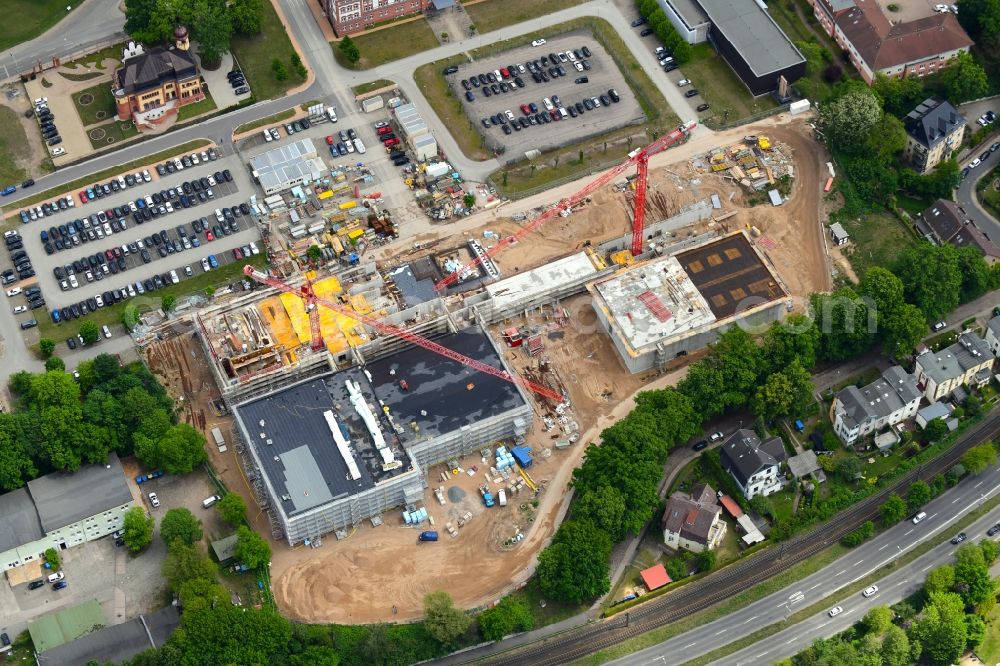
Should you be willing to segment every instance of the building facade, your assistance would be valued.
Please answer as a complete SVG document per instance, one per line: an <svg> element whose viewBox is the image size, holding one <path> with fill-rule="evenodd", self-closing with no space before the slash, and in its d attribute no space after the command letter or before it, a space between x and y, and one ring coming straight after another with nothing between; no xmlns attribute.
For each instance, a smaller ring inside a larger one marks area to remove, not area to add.
<svg viewBox="0 0 1000 666"><path fill-rule="evenodd" d="M786 460L787 456L780 438L772 437L763 442L752 430L739 429L726 439L720 450L720 459L722 466L733 478L739 486L748 500L758 495L769 495L779 491L782 487L782 478L780 472L780 463Z"/></svg>
<svg viewBox="0 0 1000 666"><path fill-rule="evenodd" d="M62 550L107 536L123 526L124 513L135 504L117 456L112 452L107 465L87 465L74 474L52 473L29 482L25 487L0 495L0 513L4 518L0 523L0 572L42 558L45 550L51 548Z"/></svg>
<svg viewBox="0 0 1000 666"><path fill-rule="evenodd" d="M122 65L112 76L112 89L118 119L132 119L140 131L154 126L177 113L180 107L203 100L206 96L205 86L194 57L188 49L187 30L181 27L175 30L175 46L168 48L156 47L146 51L141 46L130 43L129 48L125 49Z"/></svg>
<svg viewBox="0 0 1000 666"><path fill-rule="evenodd" d="M692 45L704 42L708 39L711 24L706 14L697 0L658 0L658 4L683 39Z"/></svg>
<svg viewBox="0 0 1000 666"><path fill-rule="evenodd" d="M938 199L915 219L915 226L918 232L929 241L938 245L947 243L959 248L964 247L973 247L983 254L985 260L991 265L1000 260L1000 250L986 234L978 228L972 220L966 218L954 202L943 199Z"/></svg>
<svg viewBox="0 0 1000 666"><path fill-rule="evenodd" d="M848 386L836 395L831 408L831 418L836 433L845 445L852 445L860 439L886 427L890 427L915 416L920 404L922 396L915 377L899 366L892 366L883 373L881 378L864 387Z"/></svg>
<svg viewBox="0 0 1000 666"><path fill-rule="evenodd" d="M868 0L811 0L814 14L823 28L849 56L852 63L865 81L871 85L877 73L892 77L923 76L933 74L945 67L961 52L967 52L973 43L951 12L936 13L909 21L892 23L883 13L879 3Z"/></svg>
<svg viewBox="0 0 1000 666"><path fill-rule="evenodd" d="M994 316L987 324L987 328L985 341L995 356L1000 356L1000 316Z"/></svg>
<svg viewBox="0 0 1000 666"><path fill-rule="evenodd" d="M338 36L350 35L360 32L377 24L424 11L433 4L429 0L324 0L323 4L327 17Z"/></svg>
<svg viewBox="0 0 1000 666"><path fill-rule="evenodd" d="M661 524L665 546L677 549L683 549L695 552L714 549L720 544L726 533L727 525L721 518L722 507L718 504L714 490L706 484L698 484L693 487L690 494L679 491L670 496Z"/></svg>
<svg viewBox="0 0 1000 666"><path fill-rule="evenodd" d="M981 386L988 382L992 374L992 369L995 358L989 344L973 332L963 332L955 343L936 353L929 351L917 356L914 373L917 378L918 385L929 402L935 402L949 395L956 389L964 385Z"/></svg>
<svg viewBox="0 0 1000 666"><path fill-rule="evenodd" d="M948 159L961 147L966 125L964 117L949 102L929 97L903 119L907 137L907 144L904 150L904 158L920 173L927 173L943 161Z"/></svg>

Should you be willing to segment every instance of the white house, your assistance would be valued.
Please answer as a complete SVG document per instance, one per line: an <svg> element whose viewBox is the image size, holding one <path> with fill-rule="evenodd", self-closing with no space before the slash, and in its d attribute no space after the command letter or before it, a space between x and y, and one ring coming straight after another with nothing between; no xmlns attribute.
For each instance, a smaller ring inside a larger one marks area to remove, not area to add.
<svg viewBox="0 0 1000 666"><path fill-rule="evenodd" d="M666 546L676 549L684 549L694 552L700 552L713 549L720 544L727 530L726 524L721 518L721 506L718 504L714 490L706 484L698 484L692 488L691 494L678 491L670 496L661 522Z"/></svg>
<svg viewBox="0 0 1000 666"><path fill-rule="evenodd" d="M930 403L939 400L950 394L957 388L963 385L981 386L989 381L995 356L988 343L973 332L963 332L955 343L937 353L929 352L919 355L916 360L915 369L918 385Z"/></svg>
<svg viewBox="0 0 1000 666"><path fill-rule="evenodd" d="M987 329L985 339L986 343L995 356L1000 356L1000 316L994 316L987 324Z"/></svg>
<svg viewBox="0 0 1000 666"><path fill-rule="evenodd" d="M836 396L831 407L831 418L836 433L845 445L852 445L860 438L886 427L890 427L915 416L922 398L916 379L899 366L892 366L883 373L881 378L862 388L850 386L840 391Z"/></svg>
<svg viewBox="0 0 1000 666"><path fill-rule="evenodd" d="M779 437L772 437L762 443L759 438L752 430L739 429L728 438L720 449L721 466L734 478L748 500L757 495L770 495L781 489L782 485L779 471L780 463L786 459L787 455Z"/></svg>
<svg viewBox="0 0 1000 666"><path fill-rule="evenodd" d="M134 505L134 499L127 485L117 454L111 453L107 465L88 465L73 474L55 472L29 482L26 487L0 495L0 572L41 558L48 547L61 550L106 536L123 527L123 514Z"/></svg>

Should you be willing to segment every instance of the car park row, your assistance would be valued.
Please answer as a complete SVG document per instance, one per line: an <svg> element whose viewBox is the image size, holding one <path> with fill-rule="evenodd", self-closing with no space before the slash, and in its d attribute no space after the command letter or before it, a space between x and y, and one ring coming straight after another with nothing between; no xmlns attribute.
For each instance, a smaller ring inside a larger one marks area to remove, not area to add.
<svg viewBox="0 0 1000 666"><path fill-rule="evenodd" d="M591 70L590 60L591 50L585 46L577 50L549 54L526 62L505 66L491 72L482 73L460 81L466 101L472 102L476 99L474 90L478 90L484 97L510 92L527 86L522 76L530 73L535 83L546 83L567 74L564 63L568 63L580 72ZM452 70L445 73L454 73Z"/></svg>
<svg viewBox="0 0 1000 666"><path fill-rule="evenodd" d="M560 99L557 95L542 100L544 110L540 110L537 104L533 102L521 104L519 108L524 116L519 118L509 109L503 112L481 120L483 128L500 127L504 133L508 135L515 131L519 131L535 125L540 125L569 118L574 118L586 112L609 106L620 101L620 97L616 90L612 88L598 96L584 98L580 101L563 106Z"/></svg>

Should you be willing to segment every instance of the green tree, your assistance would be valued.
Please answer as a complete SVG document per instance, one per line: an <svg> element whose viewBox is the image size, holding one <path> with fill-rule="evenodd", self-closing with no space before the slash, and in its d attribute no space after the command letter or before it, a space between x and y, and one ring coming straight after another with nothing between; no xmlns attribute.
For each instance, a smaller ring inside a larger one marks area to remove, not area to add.
<svg viewBox="0 0 1000 666"><path fill-rule="evenodd" d="M880 321L885 314L893 311L906 303L904 295L904 286L902 280L886 268L879 266L873 266L866 271L858 284L857 293L862 296L869 298L873 301L876 315Z"/></svg>
<svg viewBox="0 0 1000 666"><path fill-rule="evenodd" d="M222 55L229 51L233 27L230 13L227 9L225 0L187 0L192 3L191 8L193 16L192 35L197 42L202 60L210 66L215 67L221 62Z"/></svg>
<svg viewBox="0 0 1000 666"><path fill-rule="evenodd" d="M668 575L672 581L678 581L688 576L688 570L683 561L678 558L672 558L667 561L665 568Z"/></svg>
<svg viewBox="0 0 1000 666"><path fill-rule="evenodd" d="M911 647L909 639L903 629L894 625L890 625L885 632L882 641L882 666L909 666L912 662L910 657L911 653Z"/></svg>
<svg viewBox="0 0 1000 666"><path fill-rule="evenodd" d="M974 650L979 647L986 635L986 625L983 619L980 615L972 614L967 614L965 618L967 637L967 643L966 647L970 650Z"/></svg>
<svg viewBox="0 0 1000 666"><path fill-rule="evenodd" d="M123 539L126 546L134 553L141 551L152 541L154 521L153 516L147 516L142 506L136 506L129 509L124 516L124 532Z"/></svg>
<svg viewBox="0 0 1000 666"><path fill-rule="evenodd" d="M637 394L635 399L636 411L644 411L650 413L654 419L654 428L672 446L680 445L688 441L699 432L702 418L690 397L673 388L666 388L661 390L643 391Z"/></svg>
<svg viewBox="0 0 1000 666"><path fill-rule="evenodd" d="M881 117L872 130L867 140L868 154L880 160L889 160L904 149L907 143L907 136L905 128L901 120L887 113L883 113Z"/></svg>
<svg viewBox="0 0 1000 666"><path fill-rule="evenodd" d="M922 340L926 332L926 322L924 314L919 308L908 303L903 303L884 318L878 318L883 342L883 349L886 354L897 358L906 356L912 353L917 344Z"/></svg>
<svg viewBox="0 0 1000 666"><path fill-rule="evenodd" d="M941 76L946 88L948 97L951 102L957 104L985 96L989 89L989 85L986 73L983 67L975 61L972 55L966 52L959 52L948 67L942 71Z"/></svg>
<svg viewBox="0 0 1000 666"><path fill-rule="evenodd" d="M237 530L237 541L233 552L237 558L252 569L256 569L269 564L271 557L271 550L268 542L246 526L240 526Z"/></svg>
<svg viewBox="0 0 1000 666"><path fill-rule="evenodd" d="M346 61L351 64L355 64L359 61L361 56L359 48L357 46L349 36L345 36L338 45L338 49Z"/></svg>
<svg viewBox="0 0 1000 666"><path fill-rule="evenodd" d="M258 34L262 30L263 10L263 5L261 0L232 0L228 5L232 25L235 31L245 35Z"/></svg>
<svg viewBox="0 0 1000 666"><path fill-rule="evenodd" d="M275 80L280 82L285 81L288 77L287 69L282 61L275 57L272 61L272 70Z"/></svg>
<svg viewBox="0 0 1000 666"><path fill-rule="evenodd" d="M59 356L51 356L45 360L45 369L48 373L49 371L65 372L65 362Z"/></svg>
<svg viewBox="0 0 1000 666"><path fill-rule="evenodd" d="M609 536L588 521L568 520L560 526L551 544L539 554L536 572L543 594L550 599L578 603L595 598L607 592L610 586L608 564L612 545Z"/></svg>
<svg viewBox="0 0 1000 666"><path fill-rule="evenodd" d="M904 284L904 291L907 301L917 306L924 314L928 321L938 319L959 305L962 285L962 276L957 249L950 245L933 245L929 243L920 243L905 250L898 257L894 271Z"/></svg>
<svg viewBox="0 0 1000 666"><path fill-rule="evenodd" d="M453 602L449 594L442 589L428 594L424 598L424 625L430 635L444 645L452 645L466 630L471 622L471 618L460 609L454 607Z"/></svg>
<svg viewBox="0 0 1000 666"><path fill-rule="evenodd" d="M943 665L955 662L965 649L967 641L967 627L961 598L952 593L936 593L931 595L919 618L910 630L911 641L916 640L921 644L923 658L928 664Z"/></svg>
<svg viewBox="0 0 1000 666"><path fill-rule="evenodd" d="M175 16L172 11L157 0L125 0L125 7L126 22L123 30L136 40L151 44L160 44L168 42L171 38L174 25Z"/></svg>
<svg viewBox="0 0 1000 666"><path fill-rule="evenodd" d="M954 568L950 565L941 565L931 570L926 577L924 585L924 592L928 597L934 593L950 592L954 586L955 580L955 573Z"/></svg>
<svg viewBox="0 0 1000 666"><path fill-rule="evenodd" d="M892 611L886 606L878 606L869 610L865 615L862 621L867 632L878 635L884 633L892 623L893 615Z"/></svg>
<svg viewBox="0 0 1000 666"><path fill-rule="evenodd" d="M759 515L763 517L774 517L775 513L774 506L770 498L760 494L756 494L749 502L750 508Z"/></svg>
<svg viewBox="0 0 1000 666"><path fill-rule="evenodd" d="M811 299L811 306L820 334L819 356L826 361L839 361L854 357L865 351L871 346L877 327L876 313L871 311L867 303L849 287L844 287L831 294L812 294Z"/></svg>
<svg viewBox="0 0 1000 666"><path fill-rule="evenodd" d="M177 475L186 474L205 461L206 457L204 449L205 439L203 434L188 424L179 424L170 427L161 437L147 437L142 433L136 434L136 455L149 467L162 469L168 473Z"/></svg>
<svg viewBox="0 0 1000 666"><path fill-rule="evenodd" d="M98 326L94 321L86 320L81 325L79 329L79 335L82 337L84 344L90 345L96 342L100 339L100 330Z"/></svg>
<svg viewBox="0 0 1000 666"><path fill-rule="evenodd" d="M625 499L619 490L611 486L602 486L594 490L588 490L580 495L574 507L574 517L584 518L593 522L595 526L607 533L613 543L620 541L625 537L624 518L626 511Z"/></svg>
<svg viewBox="0 0 1000 666"><path fill-rule="evenodd" d="M982 254L977 248L965 246L957 249L959 267L962 278L961 289L961 301L966 302L972 300L980 296L990 289L992 281L991 271Z"/></svg>
<svg viewBox="0 0 1000 666"><path fill-rule="evenodd" d="M923 430L923 437L928 442L934 442L938 441L948 433L947 423L942 418L937 418L927 423Z"/></svg>
<svg viewBox="0 0 1000 666"><path fill-rule="evenodd" d="M890 526L900 522L906 516L907 506L905 502L896 493L892 493L881 507L881 517L883 525Z"/></svg>
<svg viewBox="0 0 1000 666"><path fill-rule="evenodd" d="M883 117L882 109L878 98L867 86L853 86L831 101L826 102L820 109L820 122L828 143L833 150L849 154L859 154L866 150L869 138Z"/></svg>
<svg viewBox="0 0 1000 666"><path fill-rule="evenodd" d="M848 455L839 461L836 468L836 472L839 478L846 483L853 483L856 479L858 475L862 473L863 466L861 461L856 455Z"/></svg>
<svg viewBox="0 0 1000 666"><path fill-rule="evenodd" d="M706 548L695 556L695 562L699 572L707 572L712 570L716 563L716 555L714 551Z"/></svg>
<svg viewBox="0 0 1000 666"><path fill-rule="evenodd" d="M308 247L306 252L307 258L313 262L318 262L322 259L323 255L322 250L319 245L313 244Z"/></svg>
<svg viewBox="0 0 1000 666"><path fill-rule="evenodd" d="M47 359L52 356L55 350L56 343L52 340L48 338L41 338L39 341L39 348L43 359Z"/></svg>
<svg viewBox="0 0 1000 666"><path fill-rule="evenodd" d="M466 208L471 208L475 206L476 201L476 197L473 193L468 193L463 196L463 203Z"/></svg>
<svg viewBox="0 0 1000 666"><path fill-rule="evenodd" d="M61 569L61 561L58 552L55 548L47 548L44 552L44 560L51 566L52 570L57 571Z"/></svg>
<svg viewBox="0 0 1000 666"><path fill-rule="evenodd" d="M979 542L980 551L982 551L984 560L988 566L991 566L1000 555L1000 545L990 539L984 539Z"/></svg>
<svg viewBox="0 0 1000 666"><path fill-rule="evenodd" d="M480 632L485 640L492 641L498 641L507 635L531 630L535 622L528 606L522 599L508 596L504 598L495 606L480 613L478 617Z"/></svg>
<svg viewBox="0 0 1000 666"><path fill-rule="evenodd" d="M192 610L185 608L181 627L173 632L166 645L162 654L170 663L229 664L271 664L283 662L291 640L291 624L275 611L267 607L260 609L245 606L239 607L224 602Z"/></svg>
<svg viewBox="0 0 1000 666"><path fill-rule="evenodd" d="M997 585L989 573L989 565L983 556L983 552L977 544L965 543L955 553L956 562L954 566L955 576L955 588L967 606L974 606L996 595Z"/></svg>
<svg viewBox="0 0 1000 666"><path fill-rule="evenodd" d="M991 442L987 442L968 449L961 459L961 463L971 475L976 475L995 465L997 456L996 450Z"/></svg>
<svg viewBox="0 0 1000 666"><path fill-rule="evenodd" d="M169 294L161 297L161 308L165 313L171 311L174 307L176 303L176 296Z"/></svg>
<svg viewBox="0 0 1000 666"><path fill-rule="evenodd" d="M828 59L824 53L825 49L820 45L814 42L804 41L796 41L795 44L806 60L806 75L812 76L820 72L826 66Z"/></svg>
<svg viewBox="0 0 1000 666"><path fill-rule="evenodd" d="M931 499L931 491L929 485L925 482L921 480L917 480L912 483L907 494L907 504L910 513L915 513L925 504Z"/></svg>
<svg viewBox="0 0 1000 666"><path fill-rule="evenodd" d="M883 106L886 111L900 118L904 117L926 98L927 94L921 79L915 76L903 78L891 77L877 73L872 88L883 101Z"/></svg>
<svg viewBox="0 0 1000 666"><path fill-rule="evenodd" d="M6 492L20 488L29 480L34 479L38 471L22 440L14 438L7 432L0 427L0 490Z"/></svg>
<svg viewBox="0 0 1000 666"><path fill-rule="evenodd" d="M196 580L205 580L215 583L217 576L218 570L215 564L192 543L188 543L182 538L177 538L168 542L167 555L162 566L161 572L173 591L179 592L185 583Z"/></svg>
<svg viewBox="0 0 1000 666"><path fill-rule="evenodd" d="M201 521L193 515L191 511L183 507L168 509L160 524L160 536L168 546L175 540L179 540L189 545L201 540L203 535Z"/></svg>
<svg viewBox="0 0 1000 666"><path fill-rule="evenodd" d="M796 359L800 366L807 369L813 368L816 364L817 351L819 347L820 332L814 321L802 314L792 313L782 322L774 322L764 335L761 351L765 359L766 368L765 372L771 373L783 370Z"/></svg>
<svg viewBox="0 0 1000 666"><path fill-rule="evenodd" d="M244 523L247 513L247 508L241 495L229 491L216 505L217 509L221 518L230 525L236 527Z"/></svg>

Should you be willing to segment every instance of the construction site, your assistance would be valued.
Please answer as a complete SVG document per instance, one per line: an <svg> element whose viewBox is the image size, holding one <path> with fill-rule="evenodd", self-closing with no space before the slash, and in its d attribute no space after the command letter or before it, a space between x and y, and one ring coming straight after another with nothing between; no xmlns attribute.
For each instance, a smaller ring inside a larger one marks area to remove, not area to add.
<svg viewBox="0 0 1000 666"><path fill-rule="evenodd" d="M747 132L698 136L680 147L648 156L644 218L637 254L634 222L638 185L633 161L591 189L580 183L452 222L446 227L357 254L358 258L289 279L247 274L257 286L192 315L189 329L177 328L147 350L150 365L187 407L187 420L206 430L218 428L228 444L209 451L213 467L229 488L246 496L256 528L273 539L272 577L278 606L291 618L313 622L368 622L419 617L424 593L444 587L465 608L488 603L529 577L534 556L557 525L570 474L601 429L627 413L636 391L673 380L720 328L746 312L739 304L750 297L768 321L788 309L791 300L830 286L817 210L823 156L802 126L767 127L771 175L787 184L781 206L756 202L757 192L725 169L711 170L711 154L741 142ZM663 345L650 363L631 364L599 302L611 296L615 321L675 328L684 346ZM516 447L531 458L530 466L507 462ZM487 572L468 568L488 552L492 560ZM440 534L436 543L417 542L422 529Z"/></svg>

